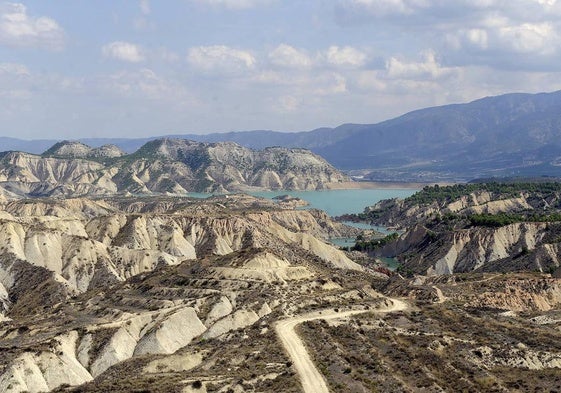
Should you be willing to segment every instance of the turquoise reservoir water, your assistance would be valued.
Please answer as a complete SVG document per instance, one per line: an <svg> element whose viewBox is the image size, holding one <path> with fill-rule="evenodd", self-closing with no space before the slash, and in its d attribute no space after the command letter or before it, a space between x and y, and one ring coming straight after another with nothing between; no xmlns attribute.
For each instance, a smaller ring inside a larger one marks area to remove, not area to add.
<svg viewBox="0 0 561 393"><path fill-rule="evenodd" d="M338 216L347 213L358 213L363 212L365 207L370 206L383 199L397 198L405 198L418 191L414 189L397 189L365 189L343 190L302 191L280 191L250 192L251 195L272 199L273 197L283 195L289 195L303 199L310 203L309 207L320 209L325 211L331 216ZM207 193L190 193L189 196L197 198L206 198L214 195Z"/></svg>
<svg viewBox="0 0 561 393"><path fill-rule="evenodd" d="M303 199L309 202L311 207L320 209L325 211L331 216L338 216L347 213L358 213L363 212L365 207L370 206L381 200L398 197L405 198L418 191L413 189L359 189L357 190L333 190L311 191L286 191L260 192L250 193L253 195L268 198L286 194Z"/></svg>
<svg viewBox="0 0 561 393"><path fill-rule="evenodd" d="M365 207L370 206L384 199L397 198L405 198L418 191L414 189L359 189L357 190L334 190L312 191L282 191L260 192L249 193L252 195L271 199L273 197L286 194L306 200L310 205L306 207L318 208L325 211L331 216L338 216L347 213L358 213L363 212ZM330 239L331 243L339 247L352 247L355 242L355 238L341 238L339 239ZM371 226L364 223L346 223L364 229L374 229L385 234L391 233L384 228ZM392 258L384 258L383 262L393 271L398 265L397 261ZM193 193L188 196L200 198L205 198L211 196L211 194Z"/></svg>
<svg viewBox="0 0 561 393"><path fill-rule="evenodd" d="M358 213L363 212L365 207L370 206L384 199L397 198L405 198L418 191L414 189L360 189L358 190L336 190L289 192L268 192L252 193L252 195L270 198L280 195L288 194L295 197L298 197L309 202L311 207L320 209L325 211L331 216L338 216L347 213ZM337 247L352 247L355 243L355 238L334 238L329 241ZM346 224L358 227L362 229L374 229L386 235L394 231L388 231L382 227L371 226L365 223L358 223L346 222ZM391 270L395 270L399 265L398 261L394 258L380 258L385 265Z"/></svg>

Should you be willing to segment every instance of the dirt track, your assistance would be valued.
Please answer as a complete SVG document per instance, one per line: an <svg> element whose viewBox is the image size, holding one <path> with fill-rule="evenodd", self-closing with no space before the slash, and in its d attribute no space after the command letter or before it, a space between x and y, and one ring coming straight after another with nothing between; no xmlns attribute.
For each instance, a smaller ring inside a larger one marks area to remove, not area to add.
<svg viewBox="0 0 561 393"><path fill-rule="evenodd" d="M368 310L354 310L337 312L332 309L328 309L320 311L305 314L279 321L275 327L276 331L292 360L296 370L301 380L304 393L329 393L329 390L323 377L314 364L303 342L295 331L296 325L308 321L321 319L325 320L343 318L354 315L371 311L385 313L403 310L407 308L407 304L401 300L395 299L390 299L394 304L386 309Z"/></svg>

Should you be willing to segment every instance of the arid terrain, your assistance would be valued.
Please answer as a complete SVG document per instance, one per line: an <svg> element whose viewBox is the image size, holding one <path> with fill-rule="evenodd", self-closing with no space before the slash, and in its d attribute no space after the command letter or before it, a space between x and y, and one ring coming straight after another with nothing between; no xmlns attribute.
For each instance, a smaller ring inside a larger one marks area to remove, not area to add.
<svg viewBox="0 0 561 393"><path fill-rule="evenodd" d="M296 209L290 201L272 201L239 194L202 199L166 196L57 199L46 198L3 201L0 222L0 391L5 392L365 392L498 392L561 391L561 281L547 272L469 272L450 274L399 275L382 267L365 253L340 251L326 242L331 237L360 236L360 230L336 222L321 211Z"/></svg>
<svg viewBox="0 0 561 393"><path fill-rule="evenodd" d="M187 371L204 366L205 371L192 374L204 382L205 389L242 385L257 388L288 378L297 386L289 361L275 335L274 321L316 308L364 306L377 302L380 296L371 289L369 280L374 275L322 240L330 236L348 235L356 230L331 221L323 212L295 210L273 202L240 195L232 195L204 200L162 197L153 198L93 200L81 199L15 201L4 204L0 229L2 240L1 281L2 307L0 388L3 392L45 391L83 384L85 390L116 391L148 384L166 392L190 385L183 380ZM235 360L238 364L234 366L223 363ZM247 362L247 373L239 370Z"/></svg>
<svg viewBox="0 0 561 393"><path fill-rule="evenodd" d="M132 154L126 154L114 145L105 145L94 149L79 142L65 141L57 143L40 155L16 151L0 152L0 198L43 197L89 197L93 196L167 194L184 195L190 192L216 192L272 189L295 190L325 189L329 183L347 182L348 178L322 158L305 149L273 147L260 150L251 150L231 142L211 143L202 143L179 139L164 139L149 141Z"/></svg>
<svg viewBox="0 0 561 393"><path fill-rule="evenodd" d="M0 393L561 393L561 0L471 1L419 0L104 0L88 1L0 0Z"/></svg>

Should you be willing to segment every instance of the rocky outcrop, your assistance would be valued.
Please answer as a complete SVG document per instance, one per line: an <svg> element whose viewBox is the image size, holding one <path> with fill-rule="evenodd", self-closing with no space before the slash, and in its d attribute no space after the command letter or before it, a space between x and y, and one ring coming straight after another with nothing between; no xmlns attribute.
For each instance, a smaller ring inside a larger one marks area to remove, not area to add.
<svg viewBox="0 0 561 393"><path fill-rule="evenodd" d="M272 283L278 282L283 283L295 280L309 279L315 275L307 268L303 266L292 266L287 260L279 258L271 253L264 252L256 255L247 261L242 266L232 267L214 267L212 270L216 272L218 277L224 279L248 279ZM228 302L226 302L223 307L228 308ZM222 308L213 311L215 313Z"/></svg>
<svg viewBox="0 0 561 393"><path fill-rule="evenodd" d="M170 354L187 345L196 337L208 330L199 319L194 308L188 307L175 312L168 316L151 332L145 335L136 346L134 353L138 355L153 353L158 354Z"/></svg>
<svg viewBox="0 0 561 393"><path fill-rule="evenodd" d="M91 148L79 142L59 142L41 156L19 152L8 152L0 154L0 195L6 198L38 196L54 196L58 197L111 195L128 193L137 194L165 193L172 194L185 194L189 192L216 192L261 189L313 190L324 188L327 183L341 182L348 179L320 157L304 149L270 148L259 151L251 150L232 143L206 144L177 139L163 139L149 142L133 154L126 155L114 146L107 145L97 148Z"/></svg>
<svg viewBox="0 0 561 393"><path fill-rule="evenodd" d="M195 309L191 307L172 308L154 312L147 312L136 315L124 315L116 321L110 323L87 327L87 332L81 335L76 329L57 336L48 341L48 349L24 351L11 359L0 359L0 392L45 392L50 391L62 385L79 385L92 380L113 366L135 356L172 354L191 343L193 339L205 333L204 338L218 337L228 332L252 325L265 315L258 315L254 310L244 309L229 312L207 329L200 320Z"/></svg>
<svg viewBox="0 0 561 393"><path fill-rule="evenodd" d="M203 338L214 338L222 335L232 330L235 330L252 325L260 319L259 315L255 311L251 310L239 310L221 319L214 324L204 333Z"/></svg>
<svg viewBox="0 0 561 393"><path fill-rule="evenodd" d="M494 262L507 259L515 254L526 253L535 249L537 243L541 243L547 225L539 223L517 223L494 229L480 228L455 232L449 235L450 239L443 239L442 243L450 244L446 254L437 260L432 267L427 270L427 274L450 274L454 272L468 272L482 268ZM510 266L514 271L519 269L515 266ZM505 263L504 270L510 269Z"/></svg>
<svg viewBox="0 0 561 393"><path fill-rule="evenodd" d="M561 303L561 281L557 279L546 278L538 279L539 278L511 279L508 278L498 283L490 283L486 285L480 285L475 295L467 298L466 306L476 308L483 308L483 307L517 312L536 311L548 311L557 308Z"/></svg>
<svg viewBox="0 0 561 393"><path fill-rule="evenodd" d="M121 157L126 154L121 149L114 145L109 144L101 146L97 148L92 148L80 142L74 141L63 141L58 143L57 143L43 153L43 156L49 156L65 158L112 158Z"/></svg>
<svg viewBox="0 0 561 393"><path fill-rule="evenodd" d="M0 391L9 393L22 392L44 392L52 390L64 384L71 385L78 385L93 380L92 375L76 358L76 348L79 335L75 330L57 337L52 342L53 350L36 353L25 352L14 359L0 377Z"/></svg>
<svg viewBox="0 0 561 393"><path fill-rule="evenodd" d="M299 249L324 261L331 266L345 269L362 270L361 266L352 261L342 252L322 240L336 233L340 225L330 221L328 217L317 212L298 210L275 209L273 202L240 195L203 201L172 199L160 199L158 204L149 204L160 213L127 213L106 201L92 201L81 199L58 201L24 201L7 203L0 219L0 253L3 257L0 267L0 309L7 310L10 306L14 286L26 283L15 278L25 269L34 269L49 274L70 293L82 293L99 285L123 281L131 277L166 266L173 266L185 261L212 255L226 255L249 248L276 250L279 254L264 251L250 255L236 267L214 266L215 277L234 279L253 279L268 282L281 282L311 278L314 273L304 266L293 266L286 249ZM251 212L232 213L224 204L237 205L236 199L253 207ZM268 208L260 211L256 208L261 202Z"/></svg>
<svg viewBox="0 0 561 393"><path fill-rule="evenodd" d="M535 271L552 273L560 267L558 252L561 241L561 226L560 222L561 190L559 183L552 182L538 183L511 183L463 184L443 187L435 186L425 188L404 200L395 199L382 201L366 210L362 217L367 217L380 225L390 225L404 230L399 237L386 239L378 244L370 245L376 255L399 258L402 271L408 274L438 275L479 271Z"/></svg>
<svg viewBox="0 0 561 393"><path fill-rule="evenodd" d="M353 288L364 284L365 270L322 239L340 231L342 227L318 211L290 210L271 201L243 195L231 195L202 200L172 197L88 199L47 199L4 202L0 215L0 376L0 391L15 392L31 391L41 392L103 380L117 368L137 363L154 373L162 372L154 364L161 364L170 369L184 370L189 367L176 364L190 347L232 340L244 340L248 332L268 332L269 317L276 313L294 312L309 305L339 302L336 293L345 291L346 282L351 280ZM169 362L164 360L167 355L173 355Z"/></svg>
<svg viewBox="0 0 561 393"><path fill-rule="evenodd" d="M546 223L516 223L497 228L475 227L439 233L434 232L421 225L417 225L404 233L396 240L376 252L380 255L391 257L399 256L402 263L402 269L414 272L418 274L436 275L480 271L514 271L527 270L548 271L555 267L559 266L559 261L554 252L559 245L544 243L549 227Z"/></svg>
<svg viewBox="0 0 561 393"><path fill-rule="evenodd" d="M487 191L478 191L465 196L463 196L453 202L446 205L445 210L450 212L464 214L470 214L474 213L479 214L483 213L494 214L505 212L519 211L527 209L532 209L532 207L526 199L527 195L524 194L518 197L503 198L496 200L493 196L493 194Z"/></svg>
<svg viewBox="0 0 561 393"><path fill-rule="evenodd" d="M558 204L561 199L561 193L555 193L543 196L540 192L531 192L525 191L519 192L515 195L503 193L495 193L485 190L477 190L453 199L437 200L426 202L420 202L414 197L403 200L399 199L392 199L380 201L376 204L365 209L365 212L375 224L404 228L450 214L460 216L468 216L472 214L486 214L515 213L535 210L541 212Z"/></svg>

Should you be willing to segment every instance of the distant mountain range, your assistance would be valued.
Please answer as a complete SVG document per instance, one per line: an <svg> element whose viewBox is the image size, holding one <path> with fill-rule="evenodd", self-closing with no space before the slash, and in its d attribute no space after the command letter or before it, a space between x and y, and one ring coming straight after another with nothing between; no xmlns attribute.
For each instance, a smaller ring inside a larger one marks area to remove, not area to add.
<svg viewBox="0 0 561 393"><path fill-rule="evenodd" d="M41 197L70 197L139 194L169 194L180 195L192 192L212 192L266 190L309 190L324 189L328 184L347 181L349 179L320 157L305 149L274 147L258 150L248 149L232 142L206 143L164 138L148 142L135 152L128 155L113 144L92 148L80 142L63 141L55 144L41 155L13 151L0 153L0 198Z"/></svg>
<svg viewBox="0 0 561 393"><path fill-rule="evenodd" d="M375 180L467 180L479 177L506 176L561 176L561 91L551 93L529 94L510 94L480 99L466 104L456 104L417 110L396 118L375 124L345 124L335 128L322 128L304 132L244 131L203 135L189 134L172 136L202 142L232 141L246 147L261 149L265 147L274 146L307 148L320 155L338 168L346 170L364 170L356 173ZM11 138L0 138L0 143L4 150L21 150L39 153L57 141L24 141ZM139 139L80 139L86 144L96 146L111 143L128 152L134 151L154 137Z"/></svg>

